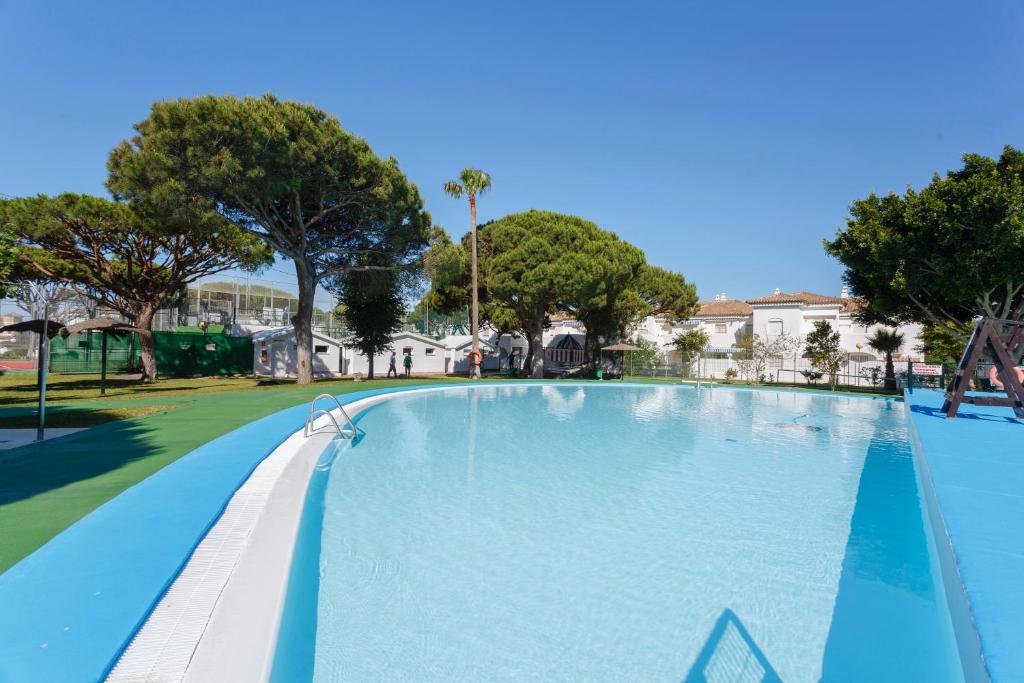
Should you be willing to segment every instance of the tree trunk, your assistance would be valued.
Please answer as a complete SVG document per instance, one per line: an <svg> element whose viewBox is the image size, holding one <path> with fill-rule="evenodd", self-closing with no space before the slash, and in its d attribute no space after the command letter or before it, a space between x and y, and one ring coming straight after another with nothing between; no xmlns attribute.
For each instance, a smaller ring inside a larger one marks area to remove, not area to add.
<svg viewBox="0 0 1024 683"><path fill-rule="evenodd" d="M368 367L367 380L374 380L374 355L371 354L367 356L368 358Z"/></svg>
<svg viewBox="0 0 1024 683"><path fill-rule="evenodd" d="M531 376L535 378L543 378L544 374L544 360L543 337L544 326L543 325L543 317L536 325L531 335L532 362L531 369Z"/></svg>
<svg viewBox="0 0 1024 683"><path fill-rule="evenodd" d="M886 389L895 389L896 387L894 365L892 355L891 353L885 353L885 378L884 385Z"/></svg>
<svg viewBox="0 0 1024 683"><path fill-rule="evenodd" d="M140 358L142 366L142 381L148 383L156 380L158 370L152 328L153 321L156 311L156 307L151 305L143 305L138 310L135 317L135 326L143 330L139 333L140 345Z"/></svg>
<svg viewBox="0 0 1024 683"><path fill-rule="evenodd" d="M298 384L310 384L314 382L312 361L313 357L312 315L316 284L313 277L312 266L301 259L294 259L298 288L298 302L296 312L292 319L296 343L296 349L297 367L296 371Z"/></svg>
<svg viewBox="0 0 1024 683"><path fill-rule="evenodd" d="M527 349L522 361L521 370L525 370L532 368L533 350L533 344L531 335L527 334L526 337L527 345Z"/></svg>
<svg viewBox="0 0 1024 683"><path fill-rule="evenodd" d="M478 294L478 270L476 200L475 196L470 195L469 200L471 216L471 273L472 303L471 326L471 352L479 357L479 341L478 337L479 325ZM480 379L480 366L470 363L470 379Z"/></svg>

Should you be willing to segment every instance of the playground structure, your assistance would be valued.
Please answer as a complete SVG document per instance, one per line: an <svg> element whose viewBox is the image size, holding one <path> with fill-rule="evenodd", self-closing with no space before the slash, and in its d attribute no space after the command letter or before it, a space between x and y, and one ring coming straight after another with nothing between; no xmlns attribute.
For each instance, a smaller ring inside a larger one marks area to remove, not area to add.
<svg viewBox="0 0 1024 683"><path fill-rule="evenodd" d="M955 418L959 406L964 403L982 406L1000 406L1011 407L1018 418L1024 418L1024 387L1022 383L1022 373L1015 362L1019 355L1019 350L1024 344L1024 320L1016 321L985 317L975 318L975 327L959 363L941 409L947 418ZM1006 393L1007 397L968 395L967 390L978 363L987 350L994 364L989 376L994 387Z"/></svg>

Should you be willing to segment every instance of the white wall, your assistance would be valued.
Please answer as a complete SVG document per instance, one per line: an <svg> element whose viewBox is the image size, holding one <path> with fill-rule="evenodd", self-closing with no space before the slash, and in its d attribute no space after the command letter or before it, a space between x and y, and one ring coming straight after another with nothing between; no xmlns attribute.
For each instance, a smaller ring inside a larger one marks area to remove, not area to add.
<svg viewBox="0 0 1024 683"><path fill-rule="evenodd" d="M772 321L781 321L782 330L784 334L802 337L806 335L812 323L805 323L805 317L800 304L782 305L760 306L754 307L752 318L752 332L763 338L774 336L770 332L773 328ZM838 311L838 307L834 307L833 320ZM821 315L816 310L815 315Z"/></svg>
<svg viewBox="0 0 1024 683"><path fill-rule="evenodd" d="M393 337L392 347L396 355L396 367L400 375L406 371L403 364L404 356L403 349L408 347L412 349L412 374L444 374L446 370L446 361L447 353L445 347L438 342L400 332ZM369 370L369 362L365 355L354 349L348 349L349 359L347 374L361 373L365 377ZM374 377L385 377L388 371L391 352L390 349L374 357Z"/></svg>
<svg viewBox="0 0 1024 683"><path fill-rule="evenodd" d="M825 320L841 334L840 347L848 353L866 353L882 358L868 347L867 338L882 326L875 325L866 327L855 322L849 313L842 313L838 305L812 306L794 303L781 305L755 306L753 314L753 332L765 338L772 336L768 333L770 320L782 320L784 333L795 336L802 341L812 330L816 321ZM900 358L921 359L921 354L915 349L920 345L921 325L912 324L899 327L905 338ZM858 343L862 344L862 350L855 347Z"/></svg>
<svg viewBox="0 0 1024 683"><path fill-rule="evenodd" d="M715 348L724 348L735 347L741 342L743 335L749 333L750 321L748 317L724 317L722 318L704 318L698 319L698 327L708 335L709 340L708 345ZM718 331L721 325L725 326L725 332Z"/></svg>
<svg viewBox="0 0 1024 683"><path fill-rule="evenodd" d="M290 334L274 337L254 340L253 373L260 376L293 377L297 376L297 352L294 336ZM342 374L342 349L336 342L324 340L314 336L313 373L317 376L337 376ZM318 347L323 350L317 352Z"/></svg>

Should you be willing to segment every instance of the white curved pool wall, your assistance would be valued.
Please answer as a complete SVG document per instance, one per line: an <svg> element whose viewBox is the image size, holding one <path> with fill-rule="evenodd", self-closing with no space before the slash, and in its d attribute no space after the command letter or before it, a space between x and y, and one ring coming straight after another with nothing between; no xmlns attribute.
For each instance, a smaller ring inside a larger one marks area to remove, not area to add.
<svg viewBox="0 0 1024 683"><path fill-rule="evenodd" d="M294 545L312 471L321 455L335 435L329 418L321 415L314 424L319 432L307 438L301 427L271 453L233 495L220 519L203 539L183 569L128 646L107 678L111 683L194 681L264 681L269 678ZM370 406L397 396L452 389L445 385L372 396L344 405L353 418ZM331 413L342 426L344 418L336 408Z"/></svg>

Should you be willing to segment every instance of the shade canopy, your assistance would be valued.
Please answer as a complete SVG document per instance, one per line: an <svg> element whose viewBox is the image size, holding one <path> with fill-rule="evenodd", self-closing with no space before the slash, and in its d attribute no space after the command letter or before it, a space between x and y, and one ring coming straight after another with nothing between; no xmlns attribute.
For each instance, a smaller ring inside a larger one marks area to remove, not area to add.
<svg viewBox="0 0 1024 683"><path fill-rule="evenodd" d="M638 351L642 350L640 347L628 344L622 343L618 343L613 345L602 347L602 351L620 351L624 352L633 351Z"/></svg>
<svg viewBox="0 0 1024 683"><path fill-rule="evenodd" d="M51 338L58 334L60 330L64 327L64 323L55 320L37 319L24 321L7 325L0 328L0 332L33 332L38 334L42 334L45 326L47 336Z"/></svg>
<svg viewBox="0 0 1024 683"><path fill-rule="evenodd" d="M61 335L66 337L79 332L88 331L102 331L116 334L136 332L143 332L144 330L125 322L107 318L94 318L70 325L64 327L61 331Z"/></svg>

